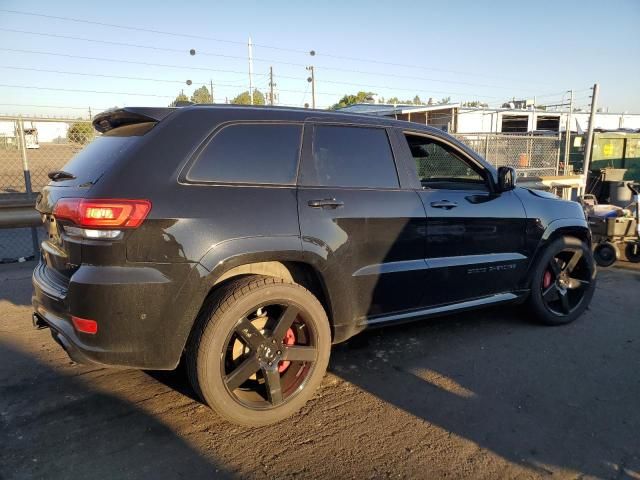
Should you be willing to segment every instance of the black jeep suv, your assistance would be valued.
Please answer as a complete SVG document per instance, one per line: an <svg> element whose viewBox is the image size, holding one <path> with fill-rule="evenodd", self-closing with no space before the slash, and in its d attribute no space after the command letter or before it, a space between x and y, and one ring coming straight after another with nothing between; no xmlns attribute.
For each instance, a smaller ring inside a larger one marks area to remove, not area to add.
<svg viewBox="0 0 640 480"><path fill-rule="evenodd" d="M417 124L365 116L297 109L223 106L194 106L179 108L123 108L98 114L93 123L101 135L52 177L36 203L47 232L40 261L33 274L35 323L50 327L54 337L77 362L147 369L174 369L183 358L194 389L221 417L250 426L280 421L300 408L312 395L325 373L332 343L343 342L364 329L501 303L526 301L538 320L555 326L573 321L587 308L595 289L595 270L590 249L590 235L581 207L544 192L515 188L515 170L503 166L497 171L478 155L442 131Z"/></svg>

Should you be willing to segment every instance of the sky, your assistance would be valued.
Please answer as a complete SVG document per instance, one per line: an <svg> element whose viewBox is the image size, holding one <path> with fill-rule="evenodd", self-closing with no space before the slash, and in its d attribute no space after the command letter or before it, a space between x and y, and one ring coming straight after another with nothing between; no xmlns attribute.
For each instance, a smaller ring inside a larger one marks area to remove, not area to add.
<svg viewBox="0 0 640 480"><path fill-rule="evenodd" d="M365 90L386 98L412 99L417 94L422 100L481 101L496 107L511 99L535 99L538 105L566 104L569 90L573 88L577 107L588 108L591 85L600 83L599 107L615 112L640 113L640 0L583 1L406 1L378 2L326 0L322 2L285 1L215 1L165 2L141 0L98 2L0 0L0 114L83 116L116 106L167 106L182 89L189 96L195 88L213 83L215 102L224 102L249 88L247 40L251 36L253 43L253 83L261 92L267 92L271 65L280 104L298 106L312 102L307 66L315 67L317 108L326 108L347 94Z"/></svg>

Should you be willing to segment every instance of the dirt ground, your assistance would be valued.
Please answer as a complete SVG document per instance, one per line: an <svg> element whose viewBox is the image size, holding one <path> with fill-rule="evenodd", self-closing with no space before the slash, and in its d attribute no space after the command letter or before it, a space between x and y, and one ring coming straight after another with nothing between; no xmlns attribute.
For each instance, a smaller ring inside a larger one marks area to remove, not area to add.
<svg viewBox="0 0 640 480"><path fill-rule="evenodd" d="M62 168L83 146L76 144L63 144L41 143L39 149L27 149L27 160L31 174L32 188L36 192L49 182L47 175L50 171ZM16 148L0 148L0 193L25 192L23 166L21 152Z"/></svg>
<svg viewBox="0 0 640 480"><path fill-rule="evenodd" d="M525 320L521 310L510 308L492 309L366 333L333 349L330 371L316 397L300 413L279 425L251 430L227 424L195 399L180 373L105 369L72 364L46 330L36 331L30 326L30 263L0 267L0 479L61 478L358 478L585 478L640 479L640 271L601 269L598 288L591 309L576 323L563 327L542 327Z"/></svg>

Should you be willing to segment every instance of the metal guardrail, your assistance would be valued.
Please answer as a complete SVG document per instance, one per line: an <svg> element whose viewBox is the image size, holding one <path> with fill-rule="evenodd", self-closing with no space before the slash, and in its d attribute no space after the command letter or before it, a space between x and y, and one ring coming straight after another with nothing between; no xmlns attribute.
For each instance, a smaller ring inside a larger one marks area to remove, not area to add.
<svg viewBox="0 0 640 480"><path fill-rule="evenodd" d="M0 195L0 248L0 263L16 261L23 261L37 256L39 249L39 233L43 229L39 228L42 224L40 215L34 208L37 194L32 193L26 194L6 194ZM31 248L27 247L31 242Z"/></svg>
<svg viewBox="0 0 640 480"><path fill-rule="evenodd" d="M0 115L0 262L18 261L38 255L39 247L39 237L43 235L40 218L34 208L36 195L49 180L46 174L50 171L60 169L79 151L94 138L95 133L90 121L70 118L25 117Z"/></svg>
<svg viewBox="0 0 640 480"><path fill-rule="evenodd" d="M36 211L34 207L36 199L36 194L19 194L15 195L9 194L0 196L0 228L13 228L36 227L41 226L41 221L40 214Z"/></svg>

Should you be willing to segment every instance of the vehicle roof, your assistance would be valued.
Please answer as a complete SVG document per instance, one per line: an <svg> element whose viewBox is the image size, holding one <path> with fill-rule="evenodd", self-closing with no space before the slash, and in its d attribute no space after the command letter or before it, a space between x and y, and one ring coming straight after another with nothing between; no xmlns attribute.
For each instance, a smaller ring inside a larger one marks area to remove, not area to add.
<svg viewBox="0 0 640 480"><path fill-rule="evenodd" d="M347 123L377 125L427 131L442 134L442 130L421 124L369 115L326 110L289 107L216 104L197 104L183 107L126 107L108 110L100 113L94 117L93 124L98 131L104 132L131 121L155 121L159 122L174 114L186 115L191 111L209 110L213 113L233 112L236 119L241 111L247 112L247 119L309 121L314 120Z"/></svg>

